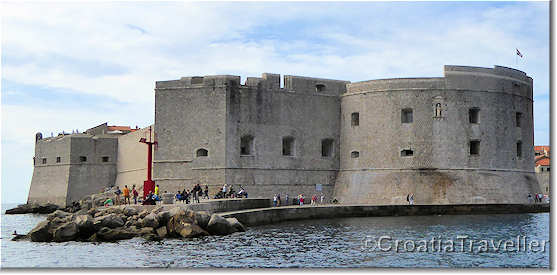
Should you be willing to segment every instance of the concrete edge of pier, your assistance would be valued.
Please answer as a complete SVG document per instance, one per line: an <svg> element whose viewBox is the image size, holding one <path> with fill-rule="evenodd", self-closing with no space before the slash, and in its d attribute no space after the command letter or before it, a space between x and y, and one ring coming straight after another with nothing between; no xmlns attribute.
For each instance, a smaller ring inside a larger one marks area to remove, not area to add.
<svg viewBox="0 0 557 275"><path fill-rule="evenodd" d="M437 215L457 215L480 214L509 214L550 212L550 203L544 203L542 204L459 204L437 205L319 205L271 207L224 212L219 213L222 217L229 218L235 218L243 224L247 226L253 226L277 223L287 221L315 219L357 217L412 216Z"/></svg>

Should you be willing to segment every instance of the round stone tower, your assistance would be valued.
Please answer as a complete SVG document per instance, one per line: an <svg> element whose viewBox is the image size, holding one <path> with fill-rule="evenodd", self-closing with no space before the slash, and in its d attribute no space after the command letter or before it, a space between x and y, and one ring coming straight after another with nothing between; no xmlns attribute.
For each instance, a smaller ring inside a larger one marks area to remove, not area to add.
<svg viewBox="0 0 557 275"><path fill-rule="evenodd" d="M348 84L347 92L341 96L341 105L340 170L335 187L335 195L341 203L404 204L408 193L413 193L416 204L499 203L520 203L527 202L528 193L540 192L534 172L532 79L523 72L505 67L484 68L459 66L444 66L444 77L376 80Z"/></svg>

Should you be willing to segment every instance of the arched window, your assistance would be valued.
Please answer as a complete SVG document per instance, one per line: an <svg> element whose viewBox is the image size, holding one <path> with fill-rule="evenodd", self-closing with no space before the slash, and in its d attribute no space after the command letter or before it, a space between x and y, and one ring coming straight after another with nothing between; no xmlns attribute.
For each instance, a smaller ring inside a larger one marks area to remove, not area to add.
<svg viewBox="0 0 557 275"><path fill-rule="evenodd" d="M196 151L196 156L199 157L207 157L208 155L208 150L201 148Z"/></svg>
<svg viewBox="0 0 557 275"><path fill-rule="evenodd" d="M351 154L351 158L359 158L359 152L357 151L352 151Z"/></svg>
<svg viewBox="0 0 557 275"><path fill-rule="evenodd" d="M442 110L441 103L437 103L435 107L435 117L442 117Z"/></svg>
<svg viewBox="0 0 557 275"><path fill-rule="evenodd" d="M241 137L240 154L241 155L253 155L254 150L253 147L253 140L254 140L253 136L249 135L245 135Z"/></svg>
<svg viewBox="0 0 557 275"><path fill-rule="evenodd" d="M283 137L282 142L282 155L285 156L294 156L295 154L295 139L292 137Z"/></svg>

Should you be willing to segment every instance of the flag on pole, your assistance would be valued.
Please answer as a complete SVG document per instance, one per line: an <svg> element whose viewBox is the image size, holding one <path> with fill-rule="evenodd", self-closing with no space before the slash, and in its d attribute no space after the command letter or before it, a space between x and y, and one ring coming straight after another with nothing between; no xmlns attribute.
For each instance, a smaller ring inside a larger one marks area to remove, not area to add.
<svg viewBox="0 0 557 275"><path fill-rule="evenodd" d="M519 50L517 48L516 50L516 54L522 58L523 56Z"/></svg>

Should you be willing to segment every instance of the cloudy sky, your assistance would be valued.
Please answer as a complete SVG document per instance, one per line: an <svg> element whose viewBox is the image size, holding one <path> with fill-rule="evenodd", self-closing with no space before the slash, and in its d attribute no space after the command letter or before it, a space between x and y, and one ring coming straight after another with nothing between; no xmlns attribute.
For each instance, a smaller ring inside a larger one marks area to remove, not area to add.
<svg viewBox="0 0 557 275"><path fill-rule="evenodd" d="M83 130L102 123L144 127L154 122L154 82L194 75L229 74L242 76L242 82L248 76L258 76L264 72L358 81L394 77L442 77L444 64L491 67L498 65L513 67L527 72L534 80L535 144L549 144L549 2L430 2L344 3L340 2L278 3L191 2L153 3L149 2L24 4L2 2L0 6L1 22L1 87L2 203L25 202L31 181L35 132L42 132L44 136L74 129ZM524 58L516 58L516 47L523 53Z"/></svg>

